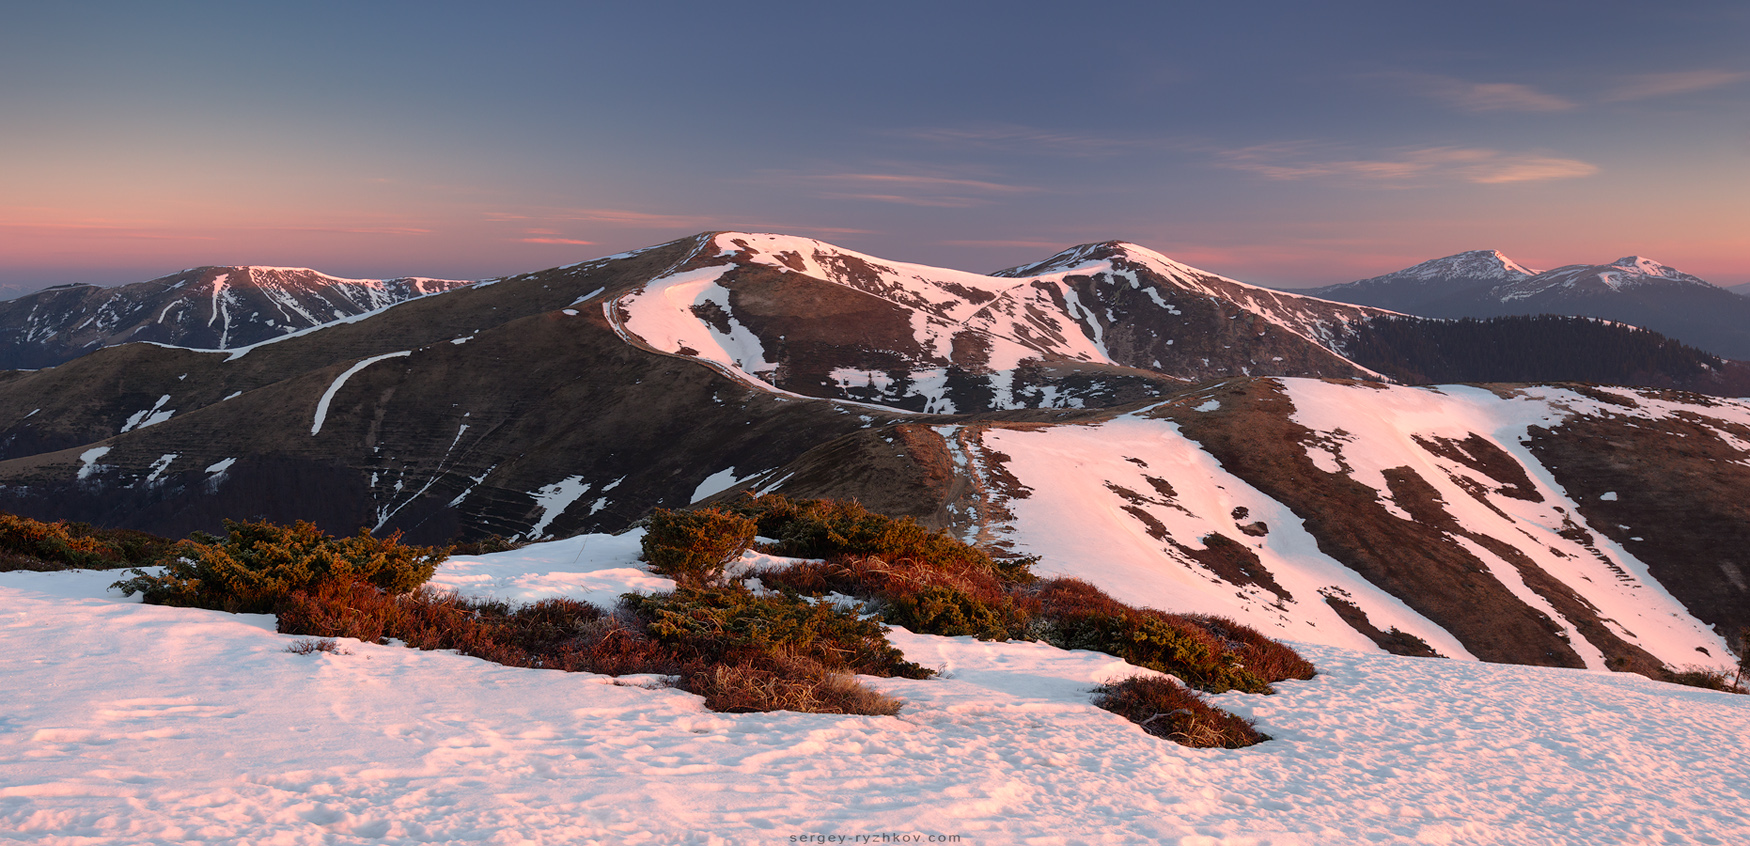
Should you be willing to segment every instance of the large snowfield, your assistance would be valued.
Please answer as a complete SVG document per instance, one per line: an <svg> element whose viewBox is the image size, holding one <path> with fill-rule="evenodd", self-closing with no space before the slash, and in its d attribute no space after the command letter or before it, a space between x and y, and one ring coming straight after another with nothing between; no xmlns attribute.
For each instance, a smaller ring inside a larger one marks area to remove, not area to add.
<svg viewBox="0 0 1750 846"><path fill-rule="evenodd" d="M362 843L634 844L959 842L973 844L1750 843L1750 698L1662 684L1632 675L1409 658L1311 644L1301 647L1321 671L1314 680L1281 682L1274 697L1232 693L1212 698L1222 707L1253 718L1273 740L1245 750L1193 750L1163 741L1089 704L1090 687L1136 670L1108 656L1028 644L892 633L909 658L943 670L941 679L869 681L907 702L898 717L709 713L698 697L663 687L660 680L508 668L454 654L340 640L349 654L294 654L270 617L148 606L107 589L119 572L0 573L0 841L52 844L339 844ZM434 581L468 593L525 601L558 594L606 602L622 591L665 587L636 562L636 536L587 536L446 563Z"/></svg>

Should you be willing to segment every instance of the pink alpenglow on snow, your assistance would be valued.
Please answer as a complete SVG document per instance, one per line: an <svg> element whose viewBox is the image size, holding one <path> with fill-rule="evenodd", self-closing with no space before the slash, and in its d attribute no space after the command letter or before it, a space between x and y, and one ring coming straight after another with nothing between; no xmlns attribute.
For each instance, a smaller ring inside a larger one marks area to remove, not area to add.
<svg viewBox="0 0 1750 846"><path fill-rule="evenodd" d="M1193 750L1160 740L1088 703L1091 687L1138 671L1108 656L1021 642L995 643L892 632L908 658L944 671L937 680L864 679L907 703L897 717L714 713L658 679L509 668L458 655L341 640L342 652L294 654L270 617L143 605L106 589L115 572L0 573L0 810L0 831L40 844L226 843L776 844L802 834L888 832L961 836L961 842L1347 844L1370 842L1569 844L1750 842L1750 698L1668 685L1633 675L1397 657L1314 644L1299 647L1321 668L1316 679L1278 683L1279 694L1212 696L1219 706L1254 719L1273 740L1244 750ZM445 564L436 583L520 601L561 594L604 602L619 592L665 588L636 561L637 537L584 536Z"/></svg>

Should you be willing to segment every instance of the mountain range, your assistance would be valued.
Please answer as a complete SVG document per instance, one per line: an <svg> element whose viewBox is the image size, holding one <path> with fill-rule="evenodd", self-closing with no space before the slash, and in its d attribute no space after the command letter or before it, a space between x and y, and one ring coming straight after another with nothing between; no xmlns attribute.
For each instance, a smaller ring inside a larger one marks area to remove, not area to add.
<svg viewBox="0 0 1750 846"><path fill-rule="evenodd" d="M1373 306L1430 318L1488 318L1512 315L1556 314L1598 318L1647 328L1731 360L1750 358L1750 300L1653 260L1631 255L1603 265L1569 265L1542 272L1524 267L1496 251L1472 251L1429 261L1379 277L1304 291L1310 295L1341 302Z"/></svg>
<svg viewBox="0 0 1750 846"><path fill-rule="evenodd" d="M144 282L109 288L80 284L56 286L0 304L0 369L32 369L52 366L105 347L132 342L147 342L199 349L229 350L372 312L404 300L467 285L472 282L408 277L386 280L337 278L302 268L254 267L198 267Z"/></svg>
<svg viewBox="0 0 1750 846"><path fill-rule="evenodd" d="M844 497L1016 553L1040 555L1042 573L1087 573L1083 559L1099 557L1106 589L1161 608L1230 615L1280 637L1419 655L1638 671L1730 661L1725 638L1750 621L1750 510L1735 493L1750 484L1750 402L1675 390L1584 385L1558 360L1511 385L1409 387L1386 371L1439 364L1473 382L1488 368L1408 330L1455 325L1245 285L1121 241L1087 245L989 276L885 260L808 239L749 233L707 233L630 253L453 288L322 327L219 351L136 343L104 347L50 368L0 373L0 506L19 513L176 533L217 529L221 518L311 519L331 531L401 531L418 543L497 534L534 539L625 529L657 506L675 508L753 492ZM1593 319L1556 324L1628 369L1654 349L1672 357L1655 376L1722 392L1734 365L1639 330ZM1505 348L1551 327L1475 320L1453 346Z"/></svg>

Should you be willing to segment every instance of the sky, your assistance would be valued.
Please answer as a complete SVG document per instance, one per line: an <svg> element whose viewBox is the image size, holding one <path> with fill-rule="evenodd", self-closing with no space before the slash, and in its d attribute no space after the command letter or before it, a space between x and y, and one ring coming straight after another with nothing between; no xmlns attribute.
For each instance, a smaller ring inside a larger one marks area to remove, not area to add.
<svg viewBox="0 0 1750 846"><path fill-rule="evenodd" d="M71 282L121 285L200 265L309 266L338 276L481 278L542 269L722 228L803 235L891 259L985 272L1036 260L1081 242L1127 239L1212 272L1263 285L1298 287L1353 281L1468 249L1495 249L1536 269L1645 255L1723 286L1750 282L1750 8L1744 2L1481 2L987 3L410 3L5 3L0 39L0 296Z"/></svg>

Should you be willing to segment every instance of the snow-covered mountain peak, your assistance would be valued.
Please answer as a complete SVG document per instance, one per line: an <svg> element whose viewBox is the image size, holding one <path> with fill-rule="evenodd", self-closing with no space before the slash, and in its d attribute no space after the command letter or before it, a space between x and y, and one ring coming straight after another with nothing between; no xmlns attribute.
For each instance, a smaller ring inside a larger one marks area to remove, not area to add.
<svg viewBox="0 0 1750 846"><path fill-rule="evenodd" d="M1499 302L1507 303L1542 296L1593 296L1639 288L1676 284L1682 286L1714 287L1705 281L1643 256L1631 255L1603 265L1570 265L1554 269L1520 281L1499 286L1490 293Z"/></svg>
<svg viewBox="0 0 1750 846"><path fill-rule="evenodd" d="M1408 268L1373 279L1431 280L1457 278L1514 281L1534 275L1540 271L1525 267L1496 250L1473 250L1423 262Z"/></svg>
<svg viewBox="0 0 1750 846"><path fill-rule="evenodd" d="M721 232L709 235L698 253L707 265L726 262L747 265L761 265L799 273L854 288L912 306L940 312L955 312L957 304L985 302L1016 286L1016 282L975 273L883 259L810 238L769 233Z"/></svg>
<svg viewBox="0 0 1750 846"><path fill-rule="evenodd" d="M1691 279L1695 278L1650 258L1637 255L1629 255L1612 262L1609 266L1628 270L1642 275L1674 279Z"/></svg>
<svg viewBox="0 0 1750 846"><path fill-rule="evenodd" d="M1285 373L1377 377L1344 358L1337 349L1352 323L1380 312L1261 288L1199 270L1135 244L1113 241L1074 246L1043 261L987 275L881 259L808 238L762 233L718 232L701 235L690 253L663 274L611 301L607 313L628 340L658 351L701 359L762 390L855 400L915 411L956 413L975 408L1080 407L1084 400L1056 384L1078 368L1121 368L1127 375L1087 385L1137 384L1138 397L1157 395L1159 381Z"/></svg>
<svg viewBox="0 0 1750 846"><path fill-rule="evenodd" d="M1431 302L1450 296L1461 290L1513 285L1532 277L1539 272L1526 267L1494 249L1467 251L1427 261L1380 276L1313 289L1307 293L1341 302L1369 305L1414 313Z"/></svg>
<svg viewBox="0 0 1750 846"><path fill-rule="evenodd" d="M1114 240L1080 245L1066 249L1042 261L996 271L991 276L1007 278L1028 278L1098 269L1102 264L1109 269L1114 258L1145 266L1164 276L1192 278L1208 277L1225 278L1174 260L1159 252L1130 242Z"/></svg>
<svg viewBox="0 0 1750 846"><path fill-rule="evenodd" d="M1050 277L1061 278L1079 275L1097 276L1103 274L1132 281L1138 271L1144 271L1176 287L1207 295L1224 296L1238 290L1264 292L1270 290L1187 265L1154 250L1130 242L1114 240L1080 245L1065 250L1039 262L996 271L992 277L1044 279Z"/></svg>

